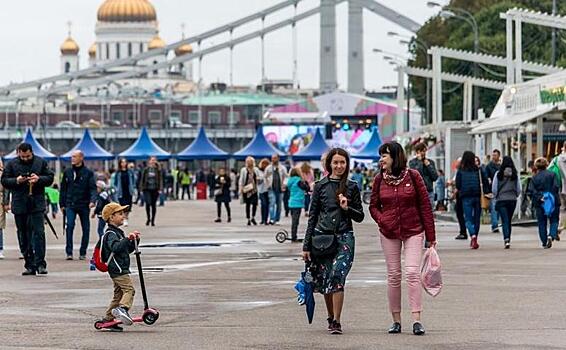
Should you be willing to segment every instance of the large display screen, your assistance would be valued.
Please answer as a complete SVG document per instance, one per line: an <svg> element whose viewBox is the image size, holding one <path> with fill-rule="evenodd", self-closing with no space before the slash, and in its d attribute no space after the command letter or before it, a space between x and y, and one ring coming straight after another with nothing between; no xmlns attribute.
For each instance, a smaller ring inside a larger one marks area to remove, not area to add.
<svg viewBox="0 0 566 350"><path fill-rule="evenodd" d="M316 129L319 129L322 135L326 137L326 129L324 125L312 125L290 126L264 126L263 129L267 141L280 150L291 155L296 153L308 145L314 136ZM352 128L348 130L332 127L332 138L325 140L330 147L341 147L347 150L351 153L356 153L364 147L371 137L371 129L361 128Z"/></svg>

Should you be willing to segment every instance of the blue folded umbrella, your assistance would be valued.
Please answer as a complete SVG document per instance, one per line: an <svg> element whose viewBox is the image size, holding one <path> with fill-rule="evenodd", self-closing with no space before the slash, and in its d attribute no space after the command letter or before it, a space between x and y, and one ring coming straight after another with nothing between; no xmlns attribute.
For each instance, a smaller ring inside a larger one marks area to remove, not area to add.
<svg viewBox="0 0 566 350"><path fill-rule="evenodd" d="M308 263L305 268L305 271L301 273L301 276L295 286L295 290L298 292L297 299L299 305L305 305L307 317L309 324L311 324L314 316L315 304L313 279L311 273L308 268Z"/></svg>

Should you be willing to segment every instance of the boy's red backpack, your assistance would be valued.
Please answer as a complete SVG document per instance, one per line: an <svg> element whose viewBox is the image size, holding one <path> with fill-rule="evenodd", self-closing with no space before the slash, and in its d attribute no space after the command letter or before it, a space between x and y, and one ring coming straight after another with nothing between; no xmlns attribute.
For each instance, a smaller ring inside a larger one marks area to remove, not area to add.
<svg viewBox="0 0 566 350"><path fill-rule="evenodd" d="M102 272L107 272L108 270L108 263L104 261L103 262L102 255L102 251L104 238L105 238L107 233L105 231L105 233L98 241L94 248L92 260L93 261L96 268L98 270ZM112 252L108 258L108 262L113 258L114 253Z"/></svg>

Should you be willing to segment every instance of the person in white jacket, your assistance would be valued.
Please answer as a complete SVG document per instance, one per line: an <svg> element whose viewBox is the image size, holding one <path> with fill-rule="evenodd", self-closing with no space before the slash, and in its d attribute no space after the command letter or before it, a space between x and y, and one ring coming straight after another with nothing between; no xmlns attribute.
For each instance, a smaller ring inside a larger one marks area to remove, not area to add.
<svg viewBox="0 0 566 350"><path fill-rule="evenodd" d="M282 202L283 193L286 189L286 181L288 176L286 167L281 164L279 155L276 154L271 156L272 161L265 171L265 179L267 188L269 192L270 214L270 224L275 224L280 221Z"/></svg>
<svg viewBox="0 0 566 350"><path fill-rule="evenodd" d="M263 182L263 178L259 170L255 165L255 159L250 156L246 158L245 165L240 171L239 186L240 192L246 205L246 211L247 225L258 225L255 219L258 203L258 187L261 182ZM252 211L250 216L250 206Z"/></svg>

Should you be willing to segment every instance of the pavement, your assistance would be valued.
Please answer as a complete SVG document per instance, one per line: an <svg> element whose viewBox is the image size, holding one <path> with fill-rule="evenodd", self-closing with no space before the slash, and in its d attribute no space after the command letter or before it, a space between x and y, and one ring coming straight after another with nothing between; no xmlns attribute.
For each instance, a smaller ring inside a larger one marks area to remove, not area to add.
<svg viewBox="0 0 566 350"><path fill-rule="evenodd" d="M23 262L19 260L13 218L9 217L5 237L7 259L0 261L0 349L253 349L566 349L565 307L562 301L566 283L565 242L557 242L552 249L542 250L534 227L514 227L511 250L503 250L502 235L490 233L488 226L483 226L479 238L480 250L469 250L467 242L453 240L457 230L456 223L437 221L439 255L443 264L444 289L436 299L424 294L423 321L428 333L422 337L413 336L404 284L403 291L403 334L390 336L385 332L392 322L387 305L385 264L375 224L368 214L362 224L355 225L357 243L354 266L348 278L342 322L344 334L338 337L327 334L324 302L318 295L314 324L307 323L303 307L298 306L293 286L303 266L299 259L301 244L275 242L276 231L290 228L290 218L284 218L280 226L247 226L244 217L244 206L232 201L233 223L214 224L216 205L210 201L175 201L158 208L156 227L145 227L145 210L137 207L131 215L129 230L139 229L142 233L142 260L150 305L160 310L160 318L154 326L137 324L120 333L96 332L92 322L102 316L112 296L112 283L106 274L89 270L88 261L65 261L63 236L57 240L48 232L48 276L22 277ZM143 307L137 274L132 274L137 291L132 314L139 314ZM91 248L96 242L96 228L92 220ZM61 231L62 222L59 217L53 224ZM300 230L304 230L307 219L302 216ZM79 235L75 234L75 248L78 252ZM132 271L138 271L132 258Z"/></svg>

